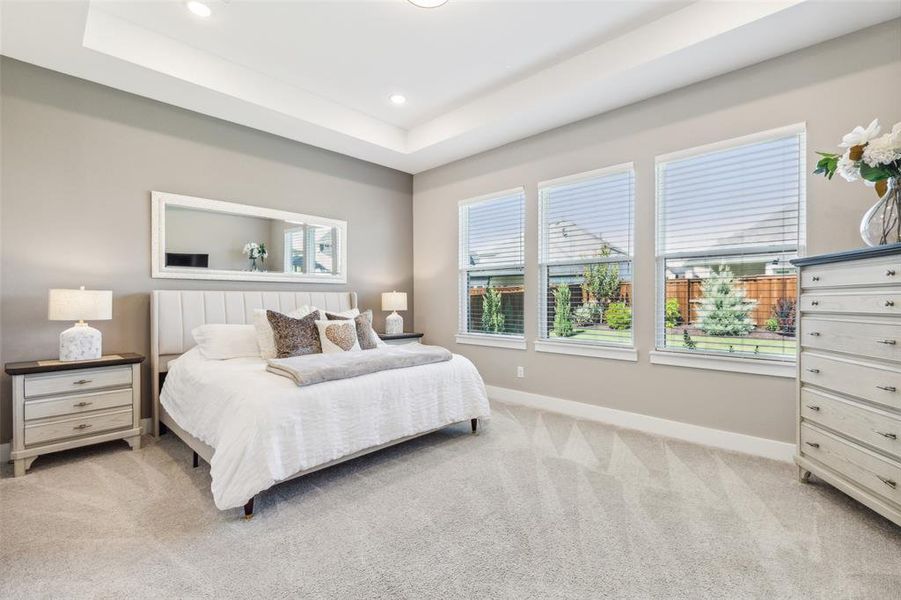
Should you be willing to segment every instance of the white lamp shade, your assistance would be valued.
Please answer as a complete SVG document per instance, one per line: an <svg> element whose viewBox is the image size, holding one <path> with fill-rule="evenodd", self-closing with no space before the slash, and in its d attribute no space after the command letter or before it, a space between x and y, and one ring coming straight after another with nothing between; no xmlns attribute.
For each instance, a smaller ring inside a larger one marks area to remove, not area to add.
<svg viewBox="0 0 901 600"><path fill-rule="evenodd" d="M112 316L112 291L106 290L86 290L82 287L81 289L50 289L49 294L48 319L60 321L101 320L110 320Z"/></svg>
<svg viewBox="0 0 901 600"><path fill-rule="evenodd" d="M381 295L382 311L403 311L407 310L407 294L404 292L398 292L394 291L392 292L382 293Z"/></svg>

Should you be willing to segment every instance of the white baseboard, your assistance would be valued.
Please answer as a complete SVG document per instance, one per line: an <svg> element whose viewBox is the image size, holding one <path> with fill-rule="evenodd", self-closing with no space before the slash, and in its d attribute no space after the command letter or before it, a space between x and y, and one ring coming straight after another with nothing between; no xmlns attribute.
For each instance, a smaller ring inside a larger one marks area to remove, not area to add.
<svg viewBox="0 0 901 600"><path fill-rule="evenodd" d="M0 444L0 464L4 464L10 460L11 446L10 442L4 444Z"/></svg>
<svg viewBox="0 0 901 600"><path fill-rule="evenodd" d="M486 386L489 398L508 403L521 405L583 419L617 426L722 449L763 457L784 462L792 462L795 451L794 444L701 426L595 405L495 386Z"/></svg>

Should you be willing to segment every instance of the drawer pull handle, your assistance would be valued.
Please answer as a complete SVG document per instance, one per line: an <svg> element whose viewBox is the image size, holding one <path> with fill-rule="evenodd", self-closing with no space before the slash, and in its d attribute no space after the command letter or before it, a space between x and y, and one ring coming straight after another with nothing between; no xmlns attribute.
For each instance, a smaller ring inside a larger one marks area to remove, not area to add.
<svg viewBox="0 0 901 600"><path fill-rule="evenodd" d="M816 405L807 405L807 408L814 411L820 411L820 407Z"/></svg>
<svg viewBox="0 0 901 600"><path fill-rule="evenodd" d="M820 301L814 300L812 301L811 302L811 306L818 306Z"/></svg>
<svg viewBox="0 0 901 600"><path fill-rule="evenodd" d="M813 282L817 282L820 281L820 276L813 276L812 279Z"/></svg>
<svg viewBox="0 0 901 600"><path fill-rule="evenodd" d="M93 382L92 381L91 379L82 379L73 382L74 385L81 385L89 383Z"/></svg>
<svg viewBox="0 0 901 600"><path fill-rule="evenodd" d="M820 370L815 368L808 368L807 371L811 373L816 374L820 373Z"/></svg>
<svg viewBox="0 0 901 600"><path fill-rule="evenodd" d="M807 443L805 444L813 448L818 448L820 447L820 443L810 442L809 441L804 443Z"/></svg>
<svg viewBox="0 0 901 600"><path fill-rule="evenodd" d="M810 336L817 337L821 335L819 332L814 331L809 333Z"/></svg>
<svg viewBox="0 0 901 600"><path fill-rule="evenodd" d="M886 339L882 340L878 340L877 343L881 344L892 345L896 345L896 340L892 339Z"/></svg>
<svg viewBox="0 0 901 600"><path fill-rule="evenodd" d="M83 430L88 428L92 426L89 424L81 424L72 428L75 430Z"/></svg>
<svg viewBox="0 0 901 600"><path fill-rule="evenodd" d="M877 385L876 387L879 389L890 392L896 392L896 387L894 386L887 386Z"/></svg>
<svg viewBox="0 0 901 600"><path fill-rule="evenodd" d="M891 269L890 269L886 271L886 276L890 277L895 276L896 272L895 270Z"/></svg>
<svg viewBox="0 0 901 600"><path fill-rule="evenodd" d="M884 484L893 489L896 489L897 485L897 483L893 480L885 478L882 477L877 475L877 476Z"/></svg>
<svg viewBox="0 0 901 600"><path fill-rule="evenodd" d="M888 439L895 440L897 440L897 435L893 433L876 431L876 433Z"/></svg>
<svg viewBox="0 0 901 600"><path fill-rule="evenodd" d="M79 402L73 405L73 407L84 407L92 404L94 403L90 402L82 401L83 402Z"/></svg>
<svg viewBox="0 0 901 600"><path fill-rule="evenodd" d="M893 307L894 305L894 301L892 300L886 300L884 304L887 307Z"/></svg>

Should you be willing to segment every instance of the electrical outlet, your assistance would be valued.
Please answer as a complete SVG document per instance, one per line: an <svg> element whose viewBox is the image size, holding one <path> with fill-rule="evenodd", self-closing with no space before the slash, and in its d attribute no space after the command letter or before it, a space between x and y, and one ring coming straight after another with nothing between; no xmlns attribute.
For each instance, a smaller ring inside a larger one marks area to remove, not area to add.
<svg viewBox="0 0 901 600"><path fill-rule="evenodd" d="M523 378L524 376L524 367L518 365L516 373L517 378Z"/></svg>

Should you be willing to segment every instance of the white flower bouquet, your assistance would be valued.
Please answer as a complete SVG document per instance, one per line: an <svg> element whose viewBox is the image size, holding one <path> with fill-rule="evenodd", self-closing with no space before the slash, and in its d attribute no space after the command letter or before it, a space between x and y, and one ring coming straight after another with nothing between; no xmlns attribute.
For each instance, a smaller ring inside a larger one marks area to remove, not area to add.
<svg viewBox="0 0 901 600"><path fill-rule="evenodd" d="M250 259L251 266L250 264L251 271L258 271L257 259L262 264L269 255L264 242L247 242L244 247L242 253Z"/></svg>

